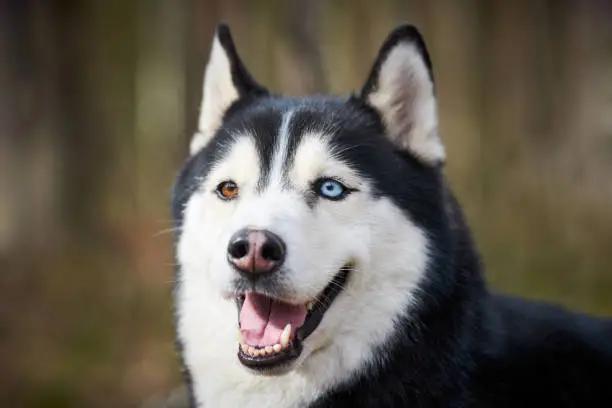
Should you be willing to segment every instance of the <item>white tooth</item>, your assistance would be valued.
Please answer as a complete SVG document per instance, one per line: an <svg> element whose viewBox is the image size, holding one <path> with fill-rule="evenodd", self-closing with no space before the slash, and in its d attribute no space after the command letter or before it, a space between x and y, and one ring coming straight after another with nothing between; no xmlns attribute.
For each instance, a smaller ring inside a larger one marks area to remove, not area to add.
<svg viewBox="0 0 612 408"><path fill-rule="evenodd" d="M252 346L248 346L248 354L252 356L255 356L255 350Z"/></svg>
<svg viewBox="0 0 612 408"><path fill-rule="evenodd" d="M266 354L272 354L273 352L273 347L271 346L266 346L265 349Z"/></svg>
<svg viewBox="0 0 612 408"><path fill-rule="evenodd" d="M241 346L242 352L246 354L248 351L249 346L244 343L241 343Z"/></svg>
<svg viewBox="0 0 612 408"><path fill-rule="evenodd" d="M285 327L281 335L280 339L280 343L283 348L287 347L289 343L289 340L291 332L291 325L289 322Z"/></svg>
<svg viewBox="0 0 612 408"><path fill-rule="evenodd" d="M281 347L282 348L280 344L274 344L276 345L272 346L274 352L278 352L277 353L281 351Z"/></svg>
<svg viewBox="0 0 612 408"><path fill-rule="evenodd" d="M313 308L314 304L314 302L312 301L307 304L307 309L310 310Z"/></svg>

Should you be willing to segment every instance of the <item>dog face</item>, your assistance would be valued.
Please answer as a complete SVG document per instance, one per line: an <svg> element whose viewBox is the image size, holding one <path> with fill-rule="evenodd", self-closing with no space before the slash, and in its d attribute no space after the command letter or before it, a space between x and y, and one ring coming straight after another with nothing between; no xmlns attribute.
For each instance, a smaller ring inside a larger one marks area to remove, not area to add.
<svg viewBox="0 0 612 408"><path fill-rule="evenodd" d="M176 249L180 272L177 293L178 337L184 348L184 358L189 370L211 369L215 361L242 366L243 375L267 374L267 379L297 372L320 382L339 372L350 373L393 333L395 318L408 312L435 249L431 235L439 231L441 182L438 169L444 160L444 149L438 136L433 81L427 51L417 30L407 25L396 29L385 42L360 95L346 98L323 97L294 99L271 95L251 78L238 57L227 26L218 27L205 77L199 129L191 143L191 154L176 183L172 208L178 232Z"/></svg>

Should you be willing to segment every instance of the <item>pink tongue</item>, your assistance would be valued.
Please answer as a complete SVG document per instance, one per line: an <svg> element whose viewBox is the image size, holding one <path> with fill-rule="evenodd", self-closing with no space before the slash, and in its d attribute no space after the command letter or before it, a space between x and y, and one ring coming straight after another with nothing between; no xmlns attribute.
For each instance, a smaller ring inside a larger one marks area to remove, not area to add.
<svg viewBox="0 0 612 408"><path fill-rule="evenodd" d="M244 340L248 345L255 346L266 346L280 343L280 338L285 326L290 322L292 326L292 332L297 328L303 325L307 312L306 305L293 305L281 302L253 292L246 294L244 303L240 312L240 329Z"/></svg>

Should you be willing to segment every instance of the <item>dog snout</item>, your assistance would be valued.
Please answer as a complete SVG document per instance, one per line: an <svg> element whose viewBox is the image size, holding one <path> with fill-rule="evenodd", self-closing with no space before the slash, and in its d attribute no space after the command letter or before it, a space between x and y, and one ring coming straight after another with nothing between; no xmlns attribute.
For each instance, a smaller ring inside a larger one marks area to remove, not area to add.
<svg viewBox="0 0 612 408"><path fill-rule="evenodd" d="M228 262L239 272L247 275L251 278L276 271L283 263L285 259L285 245L282 239L271 231L251 228L245 228L238 231L231 237L227 251Z"/></svg>

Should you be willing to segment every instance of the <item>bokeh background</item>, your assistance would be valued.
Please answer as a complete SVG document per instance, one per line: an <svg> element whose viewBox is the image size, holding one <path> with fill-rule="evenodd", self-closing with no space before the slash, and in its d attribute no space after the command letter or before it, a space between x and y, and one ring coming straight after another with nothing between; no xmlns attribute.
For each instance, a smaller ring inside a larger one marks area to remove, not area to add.
<svg viewBox="0 0 612 408"><path fill-rule="evenodd" d="M442 132L450 153L446 173L465 208L487 266L487 278L494 289L559 302L571 308L600 315L612 315L612 5L611 1L529 0L402 1L386 0L299 1L194 0L0 0L0 393L3 407L145 407L182 406L179 367L173 346L171 296L174 278L169 200L173 179L186 156L188 141L196 123L203 73L215 24L222 19L230 23L240 54L257 78L273 90L293 95L326 91L346 93L360 88L384 37L397 24L406 20L419 26L428 42L436 72Z"/></svg>

